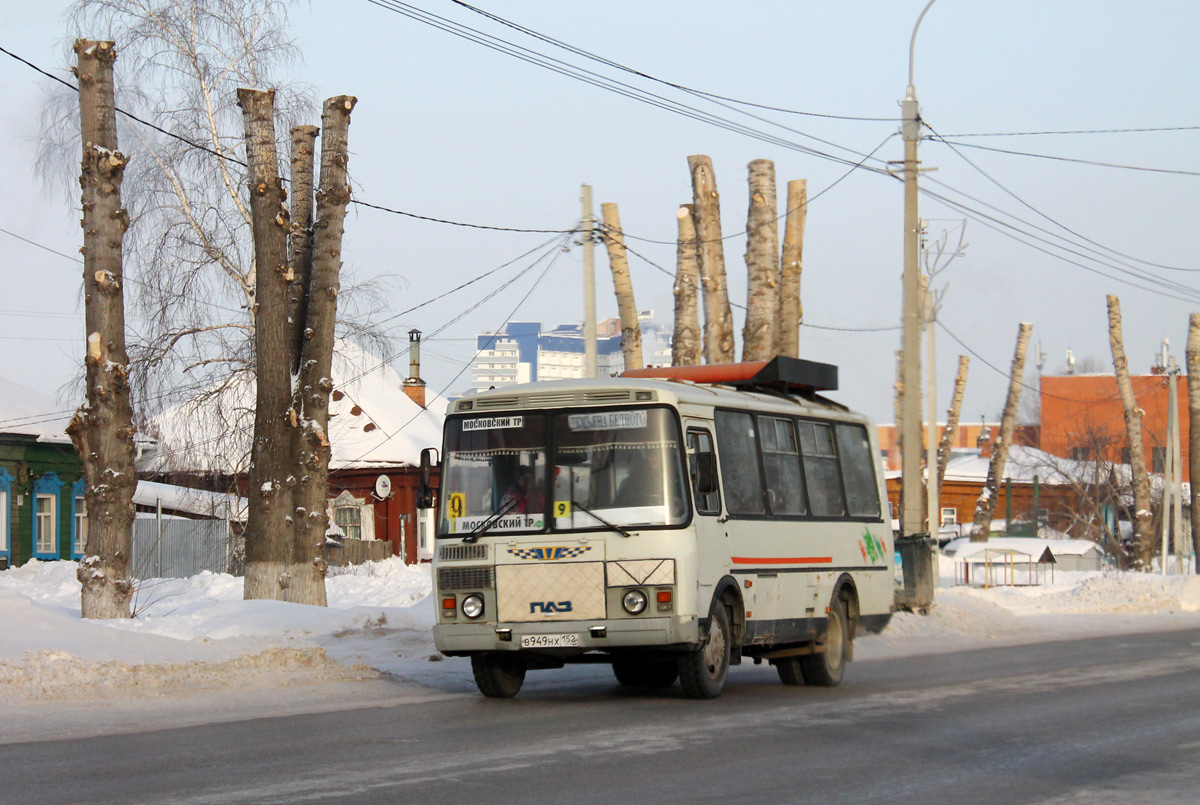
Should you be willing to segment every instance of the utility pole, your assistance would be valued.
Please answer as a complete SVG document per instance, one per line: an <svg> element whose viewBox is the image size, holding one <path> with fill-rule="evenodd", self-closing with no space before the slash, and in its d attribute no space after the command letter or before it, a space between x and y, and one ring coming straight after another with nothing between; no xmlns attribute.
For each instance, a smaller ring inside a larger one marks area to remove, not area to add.
<svg viewBox="0 0 1200 805"><path fill-rule="evenodd" d="M934 330L936 311L933 291L926 281L924 285L924 324L927 354L928 379L927 384L927 402L928 420L926 436L926 503L929 536L937 538L940 530L940 506L939 497L938 452L939 436L937 430L936 360Z"/></svg>
<svg viewBox="0 0 1200 805"><path fill-rule="evenodd" d="M597 365L595 283L595 269L592 208L592 188L585 183L581 186L582 214L582 228L584 312L584 353L585 357L584 378L596 378L598 370Z"/></svg>
<svg viewBox="0 0 1200 805"><path fill-rule="evenodd" d="M921 415L920 340L922 316L918 261L919 257L919 231L917 173L917 146L920 135L919 107L913 82L913 54L917 31L922 20L935 0L929 0L914 27L910 42L908 86L902 103L902 134L905 149L904 168L904 250L902 338L902 367L903 383L901 408L902 424L902 504L901 533L906 536L921 532Z"/></svg>

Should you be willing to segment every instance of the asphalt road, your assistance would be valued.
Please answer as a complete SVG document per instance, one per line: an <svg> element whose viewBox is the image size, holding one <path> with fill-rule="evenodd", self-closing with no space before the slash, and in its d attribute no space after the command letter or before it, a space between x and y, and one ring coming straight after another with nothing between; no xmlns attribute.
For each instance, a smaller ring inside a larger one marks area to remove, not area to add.
<svg viewBox="0 0 1200 805"><path fill-rule="evenodd" d="M784 688L769 665L735 667L723 697L711 702L685 701L677 688L650 693L620 689L605 666L530 673L525 690L514 700L486 700L458 681L448 681L440 694L413 703L74 740L0 745L0 801L27 804L46 802L487 802L917 802L1194 803L1200 800L1200 629L852 663L839 689Z"/></svg>

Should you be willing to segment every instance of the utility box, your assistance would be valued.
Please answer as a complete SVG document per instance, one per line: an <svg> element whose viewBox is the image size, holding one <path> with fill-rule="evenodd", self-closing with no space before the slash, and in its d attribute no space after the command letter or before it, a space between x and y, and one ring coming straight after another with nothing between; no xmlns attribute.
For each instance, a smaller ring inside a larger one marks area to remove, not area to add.
<svg viewBox="0 0 1200 805"><path fill-rule="evenodd" d="M936 542L926 534L919 533L899 537L895 539L897 583L894 597L896 609L924 614L928 614L934 599L935 578L934 569L934 553Z"/></svg>

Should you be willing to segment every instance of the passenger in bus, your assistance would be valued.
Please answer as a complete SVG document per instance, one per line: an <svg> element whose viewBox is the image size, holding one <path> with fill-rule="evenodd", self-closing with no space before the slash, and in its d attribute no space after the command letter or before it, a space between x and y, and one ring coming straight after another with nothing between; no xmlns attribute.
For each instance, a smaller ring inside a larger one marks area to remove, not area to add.
<svg viewBox="0 0 1200 805"><path fill-rule="evenodd" d="M632 464L626 477L622 480L618 492L618 505L635 506L662 505L664 501L663 478L663 463L661 453L655 449L647 452ZM682 492L679 486L679 479L672 473L669 499L673 509L682 506Z"/></svg>
<svg viewBox="0 0 1200 805"><path fill-rule="evenodd" d="M520 513L540 513L544 511L544 496L538 485L533 468L526 466L520 466L513 483L501 498L501 510L512 511Z"/></svg>

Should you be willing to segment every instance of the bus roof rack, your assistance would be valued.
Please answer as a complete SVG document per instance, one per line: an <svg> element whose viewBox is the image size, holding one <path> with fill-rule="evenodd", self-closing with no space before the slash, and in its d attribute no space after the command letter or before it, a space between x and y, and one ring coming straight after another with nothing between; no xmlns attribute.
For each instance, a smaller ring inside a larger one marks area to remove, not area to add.
<svg viewBox="0 0 1200 805"><path fill-rule="evenodd" d="M623 372L621 377L687 380L702 384L720 384L738 387L768 387L791 393L809 393L838 390L838 367L834 365L778 355L770 360L727 364L710 364L691 366L654 367Z"/></svg>

